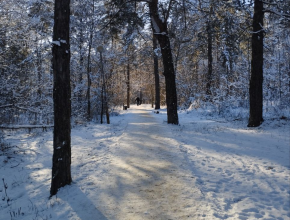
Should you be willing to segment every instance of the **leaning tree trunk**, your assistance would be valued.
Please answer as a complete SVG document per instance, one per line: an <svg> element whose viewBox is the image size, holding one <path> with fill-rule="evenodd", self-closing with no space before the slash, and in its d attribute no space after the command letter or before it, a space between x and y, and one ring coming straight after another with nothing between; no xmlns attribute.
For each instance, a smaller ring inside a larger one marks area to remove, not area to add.
<svg viewBox="0 0 290 220"><path fill-rule="evenodd" d="M250 115L248 125L248 127L256 127L260 125L263 121L263 37L264 33L263 28L263 20L264 16L263 7L263 2L260 0L255 0L254 11L253 23L252 44L252 52L251 69L250 86L249 90L250 100Z"/></svg>
<svg viewBox="0 0 290 220"><path fill-rule="evenodd" d="M153 35L153 52L154 68L155 85L155 109L160 109L160 84L159 79L158 62L158 57L155 51L157 48L157 40L154 34Z"/></svg>
<svg viewBox="0 0 290 220"><path fill-rule="evenodd" d="M179 124L178 118L177 109L177 95L176 90L175 73L172 54L170 43L170 40L168 35L167 24L167 19L162 20L159 16L158 9L158 0L152 0L148 3L150 11L153 30L153 34L157 37L161 50L163 62L164 72L166 87L166 93L167 115L167 123L172 124Z"/></svg>
<svg viewBox="0 0 290 220"><path fill-rule="evenodd" d="M52 57L54 83L53 86L54 116L53 148L52 175L50 194L51 196L56 194L59 188L71 183L72 180L71 175L71 126L70 122L71 110L71 102L70 73L70 54L69 33L70 11L70 0L59 0L55 2L54 14L53 45L52 49L53 59Z"/></svg>

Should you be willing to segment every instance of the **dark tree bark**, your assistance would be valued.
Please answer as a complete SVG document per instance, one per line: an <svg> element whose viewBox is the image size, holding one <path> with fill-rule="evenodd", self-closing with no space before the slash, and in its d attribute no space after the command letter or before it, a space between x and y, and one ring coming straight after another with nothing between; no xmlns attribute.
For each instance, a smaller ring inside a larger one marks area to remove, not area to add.
<svg viewBox="0 0 290 220"><path fill-rule="evenodd" d="M130 65L128 60L127 69L127 83L126 81L127 87L127 108L130 108Z"/></svg>
<svg viewBox="0 0 290 220"><path fill-rule="evenodd" d="M104 108L104 94L103 96L104 92L104 87L102 83L101 96L101 115L100 116L101 124L103 124L103 120Z"/></svg>
<svg viewBox="0 0 290 220"><path fill-rule="evenodd" d="M158 0L153 0L148 3L150 11L153 29L153 33L156 37L159 43L161 50L163 62L164 72L166 87L166 93L167 115L167 123L172 124L179 124L178 118L177 109L177 95L176 90L175 73L172 54L170 43L170 40L168 35L167 24L167 20L170 8L168 9L166 18L162 21L158 13Z"/></svg>
<svg viewBox="0 0 290 220"><path fill-rule="evenodd" d="M79 43L79 47L80 61L79 59L80 64L78 80L79 84L82 84L83 78L84 59L83 48L83 41L84 43L83 36L83 27L84 26L80 25L80 30ZM81 86L78 93L78 101L81 101L82 99L82 91ZM81 17L80 21L81 25L83 22Z"/></svg>
<svg viewBox="0 0 290 220"><path fill-rule="evenodd" d="M42 56L39 46L37 46L37 67L38 83L39 87L37 92L40 99L42 95L41 84L42 86L41 80L42 82L42 59L43 61L41 54Z"/></svg>
<svg viewBox="0 0 290 220"><path fill-rule="evenodd" d="M154 65L154 69L155 85L155 109L160 109L160 85L159 78L158 61L158 57L155 52L155 51L157 48L157 40L154 34L153 35L153 53Z"/></svg>
<svg viewBox="0 0 290 220"><path fill-rule="evenodd" d="M92 43L94 31L94 24L95 26L93 19L91 24L90 31L89 44L88 53L87 70L87 101L88 99L87 108L87 114L88 120L91 120L91 94L91 76L90 78L91 72L91 57ZM92 6L93 13L94 15L94 9L95 11L94 4L94 0L93 1L93 8Z"/></svg>
<svg viewBox="0 0 290 220"><path fill-rule="evenodd" d="M248 127L256 127L260 125L263 121L263 38L264 34L263 27L263 20L264 16L263 7L263 2L259 0L255 0L254 5L253 29L252 38L252 51L251 70L250 85L249 89L250 101L250 114L249 118Z"/></svg>
<svg viewBox="0 0 290 220"><path fill-rule="evenodd" d="M212 50L213 38L212 34L213 30L212 23L212 19L211 17L213 13L213 9L212 5L210 5L210 9L209 18L207 25L207 34L208 36L207 41L208 51L207 49L208 61L208 70L206 78L206 93L207 97L206 100L209 101L211 100L211 94L212 96L211 90L212 84L213 66L213 54ZM212 4L211 2L210 4Z"/></svg>
<svg viewBox="0 0 290 220"><path fill-rule="evenodd" d="M208 55L208 70L206 80L206 90L207 100L209 100L211 99L211 95L212 77L212 69L213 71L212 65L213 61L212 48L212 28L210 22L209 22L207 26L208 42L208 51L207 49Z"/></svg>
<svg viewBox="0 0 290 220"><path fill-rule="evenodd" d="M71 175L71 126L70 122L71 110L71 104L70 97L71 99L70 76L70 47L69 40L70 4L70 0L59 0L55 1L54 16L53 39L53 45L52 49L53 59L52 57L54 83L53 87L54 113L53 151L52 172L52 176L50 194L51 196L56 194L59 188L71 183L72 180Z"/></svg>
<svg viewBox="0 0 290 220"><path fill-rule="evenodd" d="M91 118L91 94L90 96L91 88L91 76L90 78L91 70L91 54L92 42L93 34L91 29L90 36L89 45L88 54L87 71L87 119L90 120Z"/></svg>
<svg viewBox="0 0 290 220"><path fill-rule="evenodd" d="M107 88L106 84L104 68L103 63L103 55L102 57L103 47L101 46L100 45L97 49L97 50L100 54L101 71L102 79L102 84L101 99L102 103L101 112L101 125L103 122L103 113L105 109L107 124L110 124L109 110L108 106L107 95Z"/></svg>

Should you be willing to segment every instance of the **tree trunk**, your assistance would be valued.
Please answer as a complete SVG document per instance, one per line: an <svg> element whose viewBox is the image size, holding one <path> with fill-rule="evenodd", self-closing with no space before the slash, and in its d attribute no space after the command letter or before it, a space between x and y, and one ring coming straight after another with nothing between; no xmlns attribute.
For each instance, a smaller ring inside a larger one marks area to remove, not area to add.
<svg viewBox="0 0 290 220"><path fill-rule="evenodd" d="M210 15L207 26L207 33L208 37L207 41L208 51L208 70L206 80L206 96L207 94L206 100L209 101L211 100L212 96L211 90L212 84L212 75L213 69L212 65L213 61L212 46L213 41L212 32L213 30L211 22L212 22L211 16L213 12L213 9L211 5L210 8Z"/></svg>
<svg viewBox="0 0 290 220"><path fill-rule="evenodd" d="M127 108L130 108L130 65L128 60L127 69Z"/></svg>
<svg viewBox="0 0 290 220"><path fill-rule="evenodd" d="M104 90L104 86L102 83L101 96L101 119L100 117L101 121L101 124L103 124L103 120L104 108L104 95L103 97Z"/></svg>
<svg viewBox="0 0 290 220"><path fill-rule="evenodd" d="M37 64L36 62L37 67L38 83L38 89L37 94L38 92L38 96L40 99L42 95L42 91L41 87L42 83L41 84L42 78L42 59L43 61L41 54L41 48L40 50L39 46L37 46Z"/></svg>
<svg viewBox="0 0 290 220"><path fill-rule="evenodd" d="M140 88L140 92L139 97L140 98L139 105L141 105L143 100L143 95L142 88Z"/></svg>
<svg viewBox="0 0 290 220"><path fill-rule="evenodd" d="M93 36L94 26L94 22L92 19L92 22L90 30L89 45L88 54L87 71L87 98L88 102L87 105L87 114L88 120L91 120L91 102L90 98L91 82L91 76L90 78L91 70L91 54L92 44ZM93 1L93 6L92 10L94 15L94 0Z"/></svg>
<svg viewBox="0 0 290 220"><path fill-rule="evenodd" d="M105 109L106 117L107 124L110 124L109 110L108 106L107 95L107 90L105 76L104 68L103 63L103 58L102 53L103 47L99 47L98 49L100 53L101 70L102 80L102 90L101 97L102 101L101 118L101 125L103 122L103 112Z"/></svg>
<svg viewBox="0 0 290 220"><path fill-rule="evenodd" d="M71 183L72 180L71 175L71 129L70 119L71 113L71 107L70 68L70 54L69 33L70 11L70 0L63 0L59 1L55 1L54 16L53 41L54 43L52 49L53 59L52 57L54 84L53 89L54 111L54 121L53 144L52 176L50 194L51 196L56 194L59 188Z"/></svg>
<svg viewBox="0 0 290 220"><path fill-rule="evenodd" d="M155 109L160 109L160 85L159 78L158 61L158 57L155 52L155 51L157 48L157 40L154 34L153 35L153 51L154 67L155 84Z"/></svg>
<svg viewBox="0 0 290 220"><path fill-rule="evenodd" d="M91 79L90 77L91 71L90 59L91 55L92 40L93 34L91 30L90 37L88 53L87 71L87 119L90 120L91 118L91 104L90 95Z"/></svg>
<svg viewBox="0 0 290 220"><path fill-rule="evenodd" d="M78 81L80 85L82 85L83 77L84 60L83 49L83 28L82 24L83 22L81 17L80 21L81 25L80 26L80 30L79 43L79 47L80 61L79 59L80 65L79 70ZM82 86L80 86L78 93L78 101L81 102L82 98Z"/></svg>
<svg viewBox="0 0 290 220"><path fill-rule="evenodd" d="M248 127L256 127L260 125L263 121L263 37L264 33L263 28L263 20L264 16L263 7L263 2L259 0L255 0L254 5L253 29L252 38L252 52L251 69L250 86L249 90L250 100L250 115L248 125Z"/></svg>
<svg viewBox="0 0 290 220"><path fill-rule="evenodd" d="M178 124L177 103L176 85L175 78L175 73L172 54L169 36L168 37L167 23L166 19L162 20L159 16L158 9L158 0L153 0L148 3L150 11L153 30L153 33L157 38L160 45L162 56L163 61L164 73L166 85L166 93L167 115L167 123L172 124Z"/></svg>
<svg viewBox="0 0 290 220"><path fill-rule="evenodd" d="M154 100L155 102L154 97L154 90L153 86L150 86L151 98L151 108L154 108L154 102L155 104Z"/></svg>
<svg viewBox="0 0 290 220"><path fill-rule="evenodd" d="M107 101L106 103L106 108L105 106L106 110L106 116L107 124L110 124L110 118L108 106Z"/></svg>

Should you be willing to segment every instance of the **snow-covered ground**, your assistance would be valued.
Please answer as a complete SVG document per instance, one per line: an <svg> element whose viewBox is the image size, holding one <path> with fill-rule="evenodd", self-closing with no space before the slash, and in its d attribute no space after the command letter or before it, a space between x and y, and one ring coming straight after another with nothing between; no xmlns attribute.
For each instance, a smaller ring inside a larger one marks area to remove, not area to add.
<svg viewBox="0 0 290 220"><path fill-rule="evenodd" d="M72 130L72 171L73 183L61 189L56 196L49 199L52 153L52 130L45 132L40 130L29 133L22 131L5 131L5 141L16 147L0 153L0 196L0 220L15 219L56 219L63 220L68 219L97 220L114 219L118 220L175 219L274 219L285 220L290 219L290 168L289 159L290 137L290 120L267 120L258 128L246 128L246 121L226 121L222 119L207 118L196 111L180 114L180 126L166 124L166 113L164 109L157 115L148 105L133 106L119 116L112 117L110 125L91 124L84 126L75 126Z"/></svg>

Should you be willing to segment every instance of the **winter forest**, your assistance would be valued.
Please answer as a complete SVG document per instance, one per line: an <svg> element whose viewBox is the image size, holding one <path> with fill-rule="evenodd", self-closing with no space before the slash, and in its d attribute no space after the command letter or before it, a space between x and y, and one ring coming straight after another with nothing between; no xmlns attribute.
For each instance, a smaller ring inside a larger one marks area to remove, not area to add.
<svg viewBox="0 0 290 220"><path fill-rule="evenodd" d="M58 0L1 0L0 6L0 158L2 183L0 212L9 219L94 219L135 219L285 219L290 216L289 208L289 168L290 64L290 0ZM122 168L133 172L127 165L133 163L136 170L146 158L137 153L136 146L147 147L146 154L159 161L156 174L176 177L175 184L162 178L157 181L150 167L140 168L136 175L154 176L149 185L140 182L141 189L121 183L122 188L113 180ZM137 201L139 209L135 212L125 212L130 205L121 202L127 188L138 191L146 198L155 190L159 196L168 195L166 202L181 206L176 211L161 205L160 212L155 211L163 201L146 206L134 196L128 197L128 201ZM239 171L249 165L252 187L263 185L264 172L277 172L277 181L268 180L265 189L273 189L277 204L270 212L264 201L271 200L272 194L258 191L238 192L240 188L233 183L235 178L241 184L248 182ZM191 137L199 134L217 144L222 136L230 142L220 146L244 146L245 157L236 151L228 160L228 164L220 164L224 156L232 153L232 149L224 149L225 153L218 156L202 151L203 147L219 152L213 145L202 143ZM84 201L84 209L80 212L78 206L62 187L70 184L76 189L76 201ZM205 178L221 171L227 178L215 177L215 183L223 185L212 195L210 181ZM36 190L24 192L16 186L38 184L42 194L33 200L31 196ZM253 192L262 195L257 201L265 205L252 207L253 201L247 197ZM24 172L30 177L6 177L10 172L23 172L24 167L30 167ZM89 180L91 170L104 180ZM193 198L197 201L203 201L193 210L190 205ZM213 170L202 174L198 170L199 165ZM175 157L175 162L169 165L167 158ZM111 191L113 182L118 185L118 189ZM97 199L90 195L91 190L96 192ZM126 166L116 158L126 159ZM36 174L41 180L30 180ZM141 105L136 106L137 96L141 101ZM163 166L172 167L166 171L159 167ZM266 147L271 143L277 151ZM244 209L234 206L242 202ZM174 193L174 200L165 188ZM231 163L241 167L229 168ZM194 186L201 194L193 193ZM155 150L153 143L161 143ZM175 193L177 185L183 189ZM110 195L103 200L104 192ZM105 205L92 204L91 200ZM259 155L275 155L270 158ZM60 198L55 196L60 189ZM163 147L167 142L168 150ZM219 200L224 193L224 200ZM187 194L192 196L188 201ZM78 150L73 146L81 146ZM104 183L108 188L102 188ZM68 198L70 205L65 202Z"/></svg>
<svg viewBox="0 0 290 220"><path fill-rule="evenodd" d="M70 74L72 113L72 119L76 121L90 120L101 121L103 111L113 112L116 107L124 104L129 106L140 94L144 102L155 104L155 80L159 80L160 104L165 106L165 81L161 50L152 33L154 27L146 1L76 1L72 0L70 4L71 11L70 16ZM192 105L197 108L211 108L217 113L225 117L249 117L249 84L251 75L253 6L253 1L217 1L213 0L185 1L164 1L157 3L161 19L166 19L167 32L170 42L173 66L176 78L177 102L178 109L185 109ZM54 2L47 0L19 0L15 1L1 1L0 46L1 89L0 98L1 124L52 124L53 116L53 101L52 96L53 80L51 58L52 60L52 37ZM269 4L264 3L264 9L263 44L263 114L280 117L289 114L290 87L289 24L289 1L270 1ZM102 52L98 51L99 46L103 48ZM158 72L155 79L154 71Z"/></svg>

